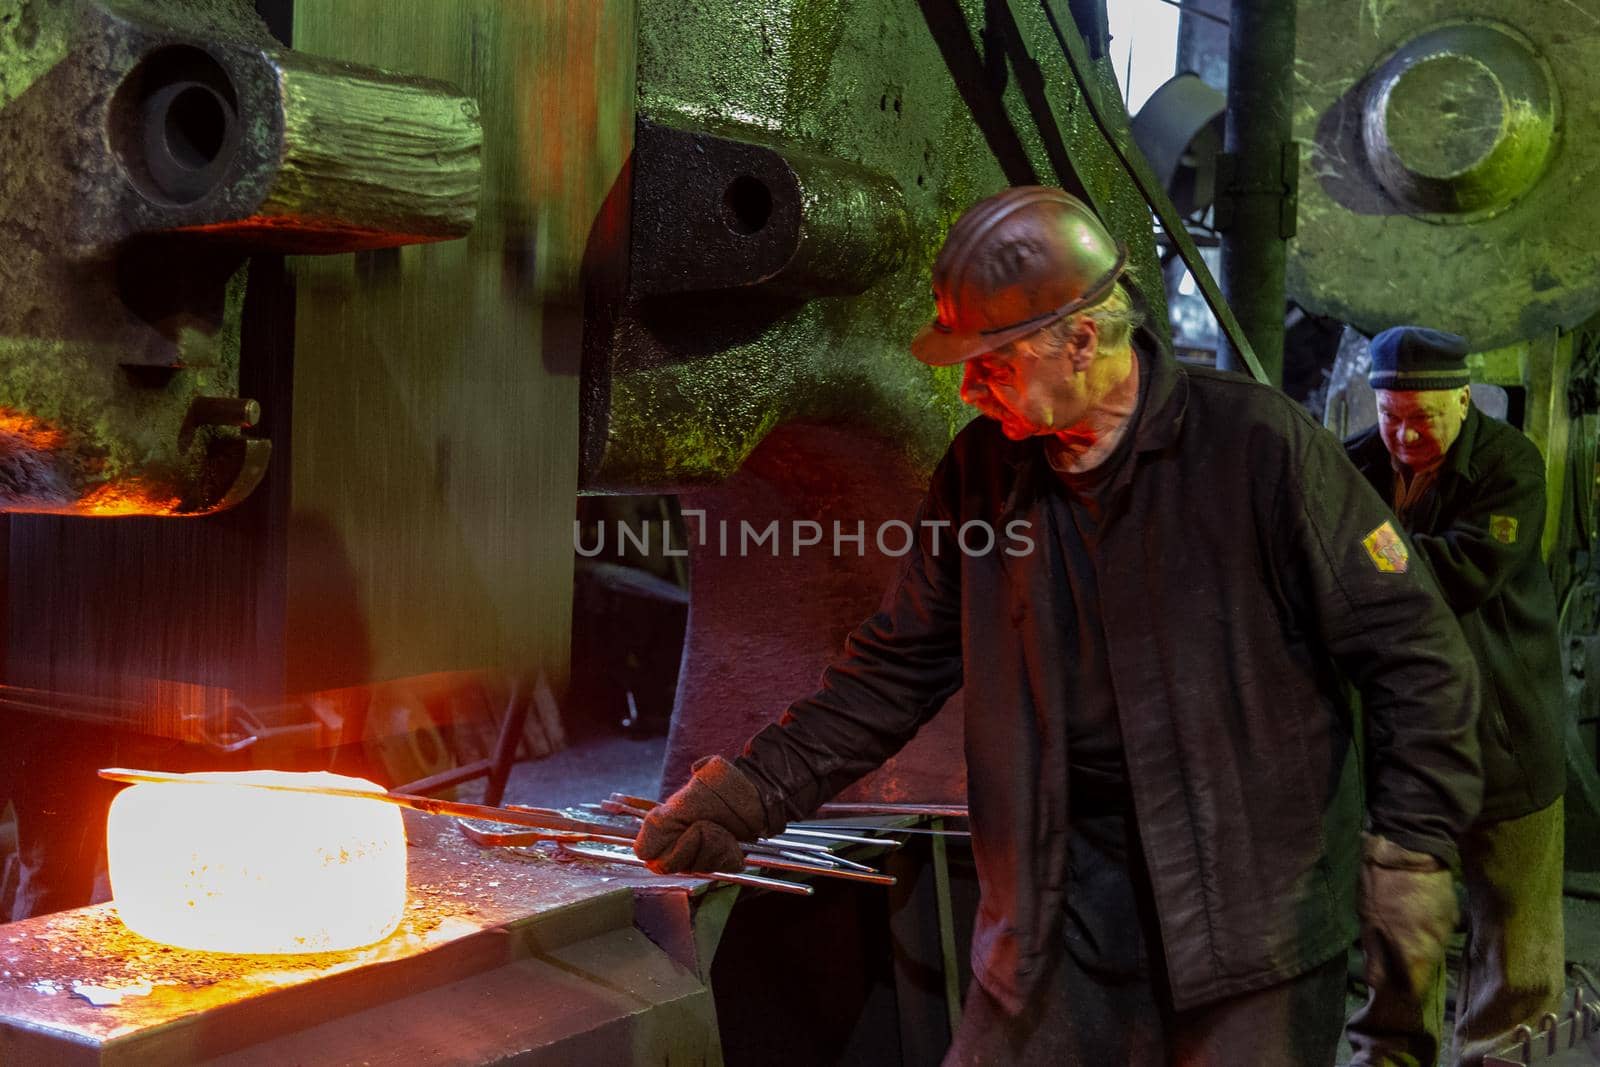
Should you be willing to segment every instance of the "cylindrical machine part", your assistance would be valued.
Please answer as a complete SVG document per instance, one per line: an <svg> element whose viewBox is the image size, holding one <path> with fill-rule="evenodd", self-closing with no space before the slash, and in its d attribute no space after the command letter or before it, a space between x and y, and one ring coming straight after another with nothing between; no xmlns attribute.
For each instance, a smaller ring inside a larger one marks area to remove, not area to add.
<svg viewBox="0 0 1600 1067"><path fill-rule="evenodd" d="M1292 216L1285 209L1293 178L1293 161L1286 151L1291 142L1296 5L1274 0L1233 0L1230 15L1229 77L1225 151L1232 158L1231 183L1218 192L1228 201L1225 212L1218 212L1222 231L1221 287L1270 381L1281 386L1283 376L1286 244L1292 233ZM1244 371L1237 352L1225 343L1218 354L1218 364L1225 369Z"/></svg>

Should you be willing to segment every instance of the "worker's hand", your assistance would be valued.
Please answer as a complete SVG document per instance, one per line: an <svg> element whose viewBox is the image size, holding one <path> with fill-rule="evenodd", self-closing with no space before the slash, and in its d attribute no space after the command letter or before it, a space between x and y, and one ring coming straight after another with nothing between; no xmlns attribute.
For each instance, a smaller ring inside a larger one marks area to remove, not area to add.
<svg viewBox="0 0 1600 1067"><path fill-rule="evenodd" d="M1360 908L1366 979L1370 989L1403 988L1419 994L1426 990L1436 969L1444 959L1446 944L1455 927L1458 909L1451 871L1434 857L1402 848L1382 836L1364 834Z"/></svg>
<svg viewBox="0 0 1600 1067"><path fill-rule="evenodd" d="M697 762L691 780L647 815L634 843L634 853L658 873L740 871L746 866L738 841L755 839L764 833L765 810L755 784L731 762L716 755Z"/></svg>

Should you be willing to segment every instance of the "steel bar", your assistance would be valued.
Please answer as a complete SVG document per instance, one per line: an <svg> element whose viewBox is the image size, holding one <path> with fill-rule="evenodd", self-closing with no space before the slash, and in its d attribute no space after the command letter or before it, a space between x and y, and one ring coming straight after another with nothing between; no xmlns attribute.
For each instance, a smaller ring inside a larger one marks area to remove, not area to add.
<svg viewBox="0 0 1600 1067"><path fill-rule="evenodd" d="M779 847L812 853L831 855L831 849L826 845L815 842L777 837L779 838L764 838L758 839L754 842L746 842L745 845L767 845L773 847Z"/></svg>
<svg viewBox="0 0 1600 1067"><path fill-rule="evenodd" d="M805 873L884 886L894 885L896 880L892 875L821 866L814 863L803 863L757 852L746 852L745 859L747 864L767 869L799 873Z"/></svg>
<svg viewBox="0 0 1600 1067"><path fill-rule="evenodd" d="M582 803L577 806L581 808L592 812L623 816L635 819L643 818L635 810L625 805L610 801L598 803Z"/></svg>
<svg viewBox="0 0 1600 1067"><path fill-rule="evenodd" d="M882 874L869 867L823 852L813 853L791 852L778 848L743 844L747 865L884 885L893 884L893 877ZM563 844L590 841L632 848L633 838L611 834L581 833L558 830L531 830L509 833L483 830L458 817L457 826L474 843L487 847L521 847L546 841Z"/></svg>
<svg viewBox="0 0 1600 1067"><path fill-rule="evenodd" d="M564 810L552 808L517 804L505 804L504 807L510 810L523 812L531 815L555 818L572 818ZM615 830L622 831L628 829L612 820L605 822L597 822L596 825L610 825Z"/></svg>
<svg viewBox="0 0 1600 1067"><path fill-rule="evenodd" d="M514 680L501 724L484 794L484 800L488 805L497 806L503 801L505 790L532 703L530 683L526 679L519 677Z"/></svg>
<svg viewBox="0 0 1600 1067"><path fill-rule="evenodd" d="M967 818L970 810L964 805L877 803L834 803L822 804L817 810L819 815L834 813L849 815L910 815L949 818Z"/></svg>
<svg viewBox="0 0 1600 1067"><path fill-rule="evenodd" d="M795 857L819 860L856 870L876 873L876 868L871 866L833 853L825 849L813 851L794 851ZM765 844L758 844L756 847L771 851ZM783 853L787 854L792 850L784 849Z"/></svg>
<svg viewBox="0 0 1600 1067"><path fill-rule="evenodd" d="M841 830L862 831L879 831L887 833L908 834L948 837L971 837L971 832L966 830L934 829L930 827L913 827L882 825L867 823L835 823L831 820L815 824L808 822L797 824L805 828L833 827Z"/></svg>
<svg viewBox="0 0 1600 1067"><path fill-rule="evenodd" d="M492 760L483 759L398 786L398 791L405 793L427 793L464 783L487 774L492 768Z"/></svg>
<svg viewBox="0 0 1600 1067"><path fill-rule="evenodd" d="M843 867L847 865L828 852L807 852L761 846L757 851L776 855L780 857L806 863L818 863L832 867ZM874 871L869 867L849 862L848 867L859 870ZM747 854L752 847L743 847Z"/></svg>
<svg viewBox="0 0 1600 1067"><path fill-rule="evenodd" d="M825 845L808 841L797 841L780 837L758 839L755 844L767 844L792 849L831 855L831 850ZM606 813L642 821L644 817L637 809L615 800L609 800L598 806ZM592 808L596 805L584 805Z"/></svg>
<svg viewBox="0 0 1600 1067"><path fill-rule="evenodd" d="M763 888L798 895L810 896L814 893L811 886L762 876L721 872L706 873L689 873L659 876L666 877L720 881L758 888ZM564 850L583 857L637 867L649 867L646 863L630 853L616 853L605 850L577 845L562 844Z"/></svg>
<svg viewBox="0 0 1600 1067"><path fill-rule="evenodd" d="M872 867L834 855L828 846L811 840L797 840L784 836L795 832L791 826L778 836L759 839L755 842L742 845L748 850L752 847L778 851L785 854L794 853L822 857L837 865L863 871L873 871ZM637 810L619 801L609 800L600 805L586 804L581 806L592 810L596 809L639 821L643 818ZM827 835L830 840L836 840L835 835Z"/></svg>
<svg viewBox="0 0 1600 1067"><path fill-rule="evenodd" d="M457 824L462 833L476 844L486 847L521 847L545 841L562 843L588 841L632 847L632 838L614 835L553 830L524 830L510 833L484 830L471 825L467 820L457 818Z"/></svg>
<svg viewBox="0 0 1600 1067"><path fill-rule="evenodd" d="M901 846L900 842L889 839L863 837L833 832L828 829L819 827L797 828L792 824L773 837L762 840L778 840L787 835L830 840L843 844L869 845L893 849ZM602 807L609 813L629 815L641 818L657 805L643 798L614 793ZM786 842L792 847L802 847L799 842Z"/></svg>
<svg viewBox="0 0 1600 1067"><path fill-rule="evenodd" d="M792 824L782 830L779 836L791 835L819 839L828 839L844 844L869 845L894 849L901 846L900 842L890 839L864 837L834 832L819 828L798 828Z"/></svg>
<svg viewBox="0 0 1600 1067"><path fill-rule="evenodd" d="M307 795L321 795L383 802L431 814L457 816L488 822L542 829L562 830L580 833L614 834L616 826L553 815L537 815L511 808L450 801L402 793L378 793L333 787L294 786L254 782L242 782L200 774L184 774L120 768L107 768L99 770L99 776L109 780L133 783L205 784L251 788Z"/></svg>

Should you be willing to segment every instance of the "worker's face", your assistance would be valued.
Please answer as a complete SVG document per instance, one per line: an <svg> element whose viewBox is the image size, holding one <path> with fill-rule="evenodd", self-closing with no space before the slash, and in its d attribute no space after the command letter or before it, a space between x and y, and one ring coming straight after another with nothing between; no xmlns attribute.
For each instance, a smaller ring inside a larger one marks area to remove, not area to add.
<svg viewBox="0 0 1600 1067"><path fill-rule="evenodd" d="M998 420L1007 437L1017 440L1067 429L1082 420L1095 402L1088 370L1096 355L1097 324L1085 318L1065 341L1045 329L966 362L961 390L962 399L988 417Z"/></svg>
<svg viewBox="0 0 1600 1067"><path fill-rule="evenodd" d="M1470 388L1462 387L1458 389L1412 391L1376 389L1380 435L1391 456L1399 463L1415 471L1429 470L1441 462L1458 436L1469 409Z"/></svg>

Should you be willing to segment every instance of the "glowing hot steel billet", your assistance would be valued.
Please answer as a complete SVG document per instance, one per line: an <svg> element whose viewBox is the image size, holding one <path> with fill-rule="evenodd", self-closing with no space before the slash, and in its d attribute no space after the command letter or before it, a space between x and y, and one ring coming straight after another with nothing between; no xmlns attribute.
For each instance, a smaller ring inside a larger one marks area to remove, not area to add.
<svg viewBox="0 0 1600 1067"><path fill-rule="evenodd" d="M406 846L401 815L395 807L347 795L321 795L293 787L382 796L382 787L364 780L322 772L249 771L198 775L188 782L146 782L120 792L111 805L107 834L109 874L116 913L131 930L151 940L185 948L230 953L307 953L352 949L380 941L396 929L406 905Z"/></svg>

